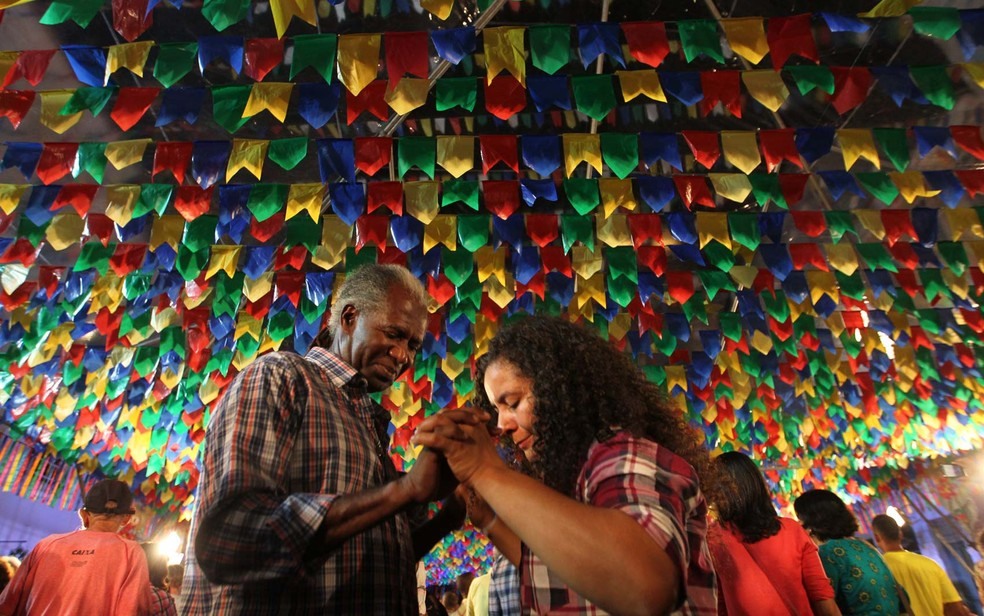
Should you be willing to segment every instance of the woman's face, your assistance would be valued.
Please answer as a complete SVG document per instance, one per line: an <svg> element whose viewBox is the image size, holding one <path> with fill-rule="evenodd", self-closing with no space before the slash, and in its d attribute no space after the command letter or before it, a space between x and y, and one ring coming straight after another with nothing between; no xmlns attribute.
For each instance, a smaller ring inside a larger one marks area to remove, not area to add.
<svg viewBox="0 0 984 616"><path fill-rule="evenodd" d="M536 437L534 427L534 406L533 384L532 380L523 375L515 365L505 360L500 359L492 362L486 369L484 380L486 395L498 412L498 426L502 433L509 436L513 442L523 453L529 461L535 458L534 448Z"/></svg>

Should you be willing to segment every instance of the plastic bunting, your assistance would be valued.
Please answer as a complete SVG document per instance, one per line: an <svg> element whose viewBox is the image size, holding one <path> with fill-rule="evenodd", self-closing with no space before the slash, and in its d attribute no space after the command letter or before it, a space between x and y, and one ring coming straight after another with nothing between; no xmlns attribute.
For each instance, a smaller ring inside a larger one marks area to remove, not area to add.
<svg viewBox="0 0 984 616"><path fill-rule="evenodd" d="M783 507L802 489L829 486L853 501L881 498L901 482L919 480L931 460L984 445L984 170L982 127L936 118L984 88L982 12L884 0L867 13L635 22L434 27L432 31L364 32L319 28L328 12L384 17L421 8L442 21L457 12L454 1L313 3L305 0L206 0L202 3L113 0L111 24L119 43L0 52L0 314L0 410L6 435L0 441L0 488L53 506L74 507L80 492L76 477L120 476L131 482L158 523L189 519L199 475L197 464L210 414L228 383L260 354L280 349L306 352L329 315L332 295L347 271L369 262L403 263L424 283L431 301L427 332L415 366L378 400L392 413L391 452L396 466L407 469L417 455L409 437L427 414L469 403L475 393L473 366L501 325L526 312L562 314L593 328L634 358L716 449L740 449L773 463L766 476ZM953 48L921 63L823 64L820 57L854 58L853 46L877 33ZM489 566L489 544L471 527L446 538L426 560L432 582L447 583L458 571ZM90 26L104 2L53 0L38 23L78 32ZM193 16L207 28L195 41L149 40L152 22ZM900 110L906 124L844 122L876 104ZM796 122L793 104L813 107L823 119ZM440 59L453 66L431 85L431 68ZM405 115L394 134L379 135L380 124ZM9 29L28 12L14 9L0 26ZM790 126L762 122L780 112Z"/></svg>

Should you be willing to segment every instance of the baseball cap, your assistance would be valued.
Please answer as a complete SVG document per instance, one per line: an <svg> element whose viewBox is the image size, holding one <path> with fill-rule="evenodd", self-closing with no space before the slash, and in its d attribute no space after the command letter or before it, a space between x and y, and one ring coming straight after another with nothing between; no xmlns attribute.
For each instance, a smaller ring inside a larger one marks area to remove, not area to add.
<svg viewBox="0 0 984 616"><path fill-rule="evenodd" d="M104 514L131 514L136 512L133 506L133 499L128 485L121 481L113 479L104 479L94 485L84 497L84 508L91 513Z"/></svg>

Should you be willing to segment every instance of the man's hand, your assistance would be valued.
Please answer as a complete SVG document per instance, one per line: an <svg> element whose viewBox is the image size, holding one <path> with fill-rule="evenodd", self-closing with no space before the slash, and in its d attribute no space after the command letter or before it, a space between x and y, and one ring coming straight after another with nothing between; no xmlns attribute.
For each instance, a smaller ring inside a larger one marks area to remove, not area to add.
<svg viewBox="0 0 984 616"><path fill-rule="evenodd" d="M458 484L444 456L424 446L409 473L403 476L401 480L409 492L413 501L417 503L423 503L440 500L452 492Z"/></svg>
<svg viewBox="0 0 984 616"><path fill-rule="evenodd" d="M469 484L475 475L485 469L498 465L504 465L497 452L488 429L485 424L490 418L488 414L474 409L464 408L442 412L426 419L418 426L411 442L442 452L459 482Z"/></svg>

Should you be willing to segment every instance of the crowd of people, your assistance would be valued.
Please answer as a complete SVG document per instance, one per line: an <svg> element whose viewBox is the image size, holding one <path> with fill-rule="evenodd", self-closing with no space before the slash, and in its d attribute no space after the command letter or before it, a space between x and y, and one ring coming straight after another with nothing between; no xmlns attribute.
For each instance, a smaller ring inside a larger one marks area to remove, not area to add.
<svg viewBox="0 0 984 616"><path fill-rule="evenodd" d="M0 616L47 614L417 614L484 615L534 614L833 615L970 615L945 573L932 561L902 549L899 528L890 517L873 519L876 547L856 537L859 522L836 493L811 489L795 499L797 521L777 516L766 482L753 460L734 451L712 459L699 436L628 356L589 330L559 318L525 317L502 328L477 362L475 406L432 414L420 423L412 439L421 449L409 473L397 472L387 449L389 414L372 399L411 367L424 339L428 316L428 293L407 269L393 265L367 265L348 275L338 290L328 324L305 356L281 351L260 357L235 378L215 408L206 435L197 498L176 605L167 564L154 549L121 539L117 533L134 512L127 485L107 479L88 491L81 514L84 530L46 538L34 548L0 598ZM496 548L493 569L476 577L468 573L441 597L418 592L417 563L444 536L468 519ZM442 501L437 515L428 515L430 502Z"/></svg>

